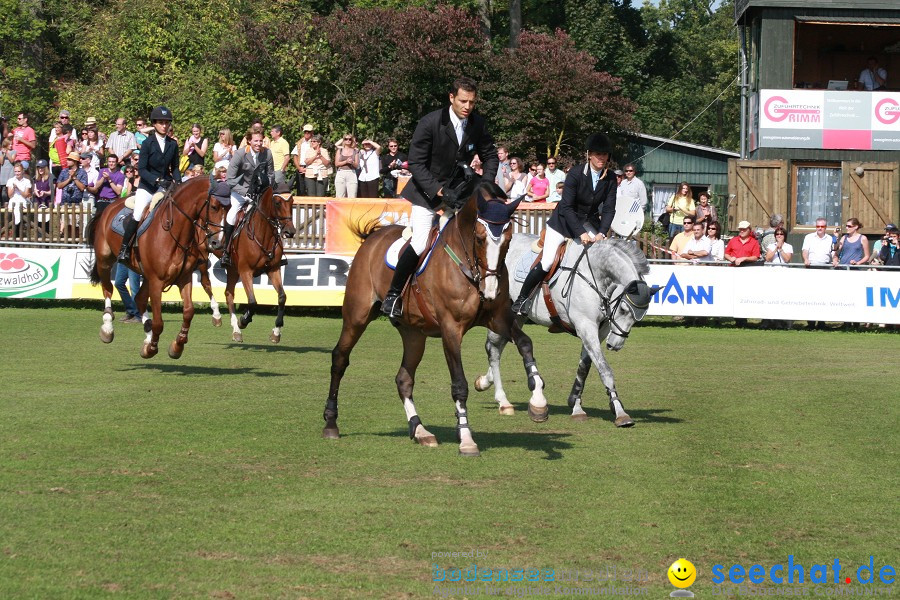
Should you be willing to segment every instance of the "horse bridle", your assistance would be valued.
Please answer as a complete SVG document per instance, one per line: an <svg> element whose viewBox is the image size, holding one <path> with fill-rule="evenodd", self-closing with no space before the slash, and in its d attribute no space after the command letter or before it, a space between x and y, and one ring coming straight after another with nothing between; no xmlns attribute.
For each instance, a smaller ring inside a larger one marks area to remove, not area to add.
<svg viewBox="0 0 900 600"><path fill-rule="evenodd" d="M630 331L626 331L617 323L615 316L623 301L627 302L627 307L636 321L641 320L644 315L638 316L638 310L645 314L654 292L652 288L648 288L649 294L645 303L642 299L641 286L647 287L646 283L640 277L623 286L621 292L613 298L610 297L601 290L595 279L591 281L577 269L579 264L583 257L588 264L588 268L594 278L593 271L590 265L590 260L587 254L588 247L584 246L582 252L572 267L560 266L559 270L572 272L561 295L564 299L568 297L574 284L574 275L578 275L600 298L602 307L606 315L600 322L600 326L608 320L611 332L625 339L630 335Z"/></svg>
<svg viewBox="0 0 900 600"><path fill-rule="evenodd" d="M471 254L474 258L470 257L469 252L462 237L458 220L454 228L460 242L460 246L463 250L466 261L465 266L449 245L445 237L444 240L444 249L453 261L459 268L464 277L473 285L478 293L480 301L485 301L484 293L480 286L482 279L491 276L499 277L499 271L502 267L501 262L503 261L498 261L497 269L492 269L482 265L475 248L476 242L474 233L475 225L473 223L472 250ZM494 223L478 216L475 221L476 225L479 220L484 222L496 224L505 224L503 223ZM484 276L482 277L482 267L484 271ZM490 236L490 230L486 227ZM508 225L510 221L505 222Z"/></svg>
<svg viewBox="0 0 900 600"><path fill-rule="evenodd" d="M223 226L211 222L210 214L212 194L208 193L204 204L200 209L196 218L185 212L175 201L173 185L169 185L166 189L167 196L164 200L168 205L166 219L161 226L170 236L178 249L182 251L183 257L179 273L174 281L178 280L186 267L188 257L193 249L200 250L201 246L207 245L210 238L219 233L210 231L211 226L218 227L220 232ZM182 245L172 232L174 222L172 206L194 227L202 231L206 235L201 243L197 236L191 235L191 241L186 245ZM198 221L205 210L206 218L202 226ZM173 283L164 288L164 292L171 288Z"/></svg>
<svg viewBox="0 0 900 600"><path fill-rule="evenodd" d="M269 260L273 259L278 246L283 244L281 234L285 227L287 222L292 220L292 215L284 216L271 216L266 214L258 202L258 197L257 201L251 202L251 206L247 211L246 219L248 219L248 237L253 240ZM251 228L249 219L253 212L257 212L274 231L274 238L271 250L266 250ZM278 198L277 202L288 202L280 194L273 194L273 202L275 202L274 198Z"/></svg>

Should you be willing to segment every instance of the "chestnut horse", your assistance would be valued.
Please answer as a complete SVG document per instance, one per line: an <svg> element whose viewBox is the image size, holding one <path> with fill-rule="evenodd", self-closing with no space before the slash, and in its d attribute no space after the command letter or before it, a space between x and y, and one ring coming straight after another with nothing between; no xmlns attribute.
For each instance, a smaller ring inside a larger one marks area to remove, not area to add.
<svg viewBox="0 0 900 600"><path fill-rule="evenodd" d="M232 341L243 342L242 330L252 321L257 305L253 287L253 278L266 273L270 284L276 289L278 300L278 310L274 328L268 337L272 343L280 343L286 299L281 276L281 267L284 263L283 239L291 239L296 233L292 211L293 204L291 196L274 195L271 188L267 188L261 196L258 203L248 203L239 214L236 229L230 246L231 264L227 269L226 299L231 317ZM210 297L210 305L213 311L213 325L221 326L221 318L218 314L218 304L214 298L209 278L207 261L201 261L198 265L201 285ZM234 303L234 291L239 278L248 299L248 305L242 317L237 316ZM223 250L215 250L214 254L220 258Z"/></svg>
<svg viewBox="0 0 900 600"><path fill-rule="evenodd" d="M451 393L456 409L458 442L460 455L479 456L479 451L470 431L466 406L468 386L463 369L460 350L463 334L475 325L482 326L513 339L523 358L532 394L528 411L536 422L547 419L547 402L543 395L543 382L536 368L531 341L511 314L507 274L504 261L512 233L510 221L517 204L487 199L483 185L444 227L432 249L426 269L408 284L403 295L403 316L393 321L403 340L403 357L396 379L397 389L405 410L411 439L424 446L437 446L437 439L425 427L417 414L413 400L415 373L424 353L426 337L441 337L451 377ZM349 355L370 322L380 314L380 305L392 280L392 270L384 264L387 250L401 236L403 226L390 226L378 229L374 225L359 234L365 239L354 259L348 275L342 312L343 325L339 340L332 353L331 384L325 407L323 438L339 438L337 422L339 384L349 364Z"/></svg>
<svg viewBox="0 0 900 600"><path fill-rule="evenodd" d="M158 341L163 328L161 312L161 296L164 289L174 284L178 286L183 300L183 323L179 333L168 349L169 356L176 359L180 357L188 340L188 333L194 312L191 296L192 286L192 273L199 261L206 261L210 243L221 233L222 205L210 195L208 178L199 176L178 186L159 201L152 224L138 237L138 246L132 253L129 267L142 273L144 279L136 298L137 309L142 315L146 335L141 351L142 358L150 358L158 354ZM113 286L109 276L123 237L111 230L111 223L125 202L118 200L106 208L99 218L92 218L88 226L88 242L94 250L94 262L90 275L91 282L102 286L105 302L100 338L105 343L111 343L114 337L111 301ZM148 299L152 307L152 321L146 315Z"/></svg>

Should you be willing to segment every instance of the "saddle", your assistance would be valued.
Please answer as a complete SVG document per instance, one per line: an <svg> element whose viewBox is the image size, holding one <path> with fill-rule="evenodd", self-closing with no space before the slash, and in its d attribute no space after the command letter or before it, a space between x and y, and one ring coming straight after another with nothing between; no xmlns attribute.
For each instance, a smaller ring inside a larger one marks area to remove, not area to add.
<svg viewBox="0 0 900 600"><path fill-rule="evenodd" d="M575 329L569 324L564 321L560 317L553 301L550 287L553 279L557 272L568 247L570 240L566 239L565 243L561 244L558 248L552 264L541 284L542 295L552 323L548 330L551 333L567 333L577 336ZM542 259L546 228L542 228L539 238L532 244L532 250L539 252L531 266L532 268L540 263Z"/></svg>
<svg viewBox="0 0 900 600"><path fill-rule="evenodd" d="M148 214L140 223L133 244L136 248L138 244L138 240L149 227L155 217L155 213L161 201L168 194L161 192L157 192L152 196ZM126 198L124 205L112 220L111 229L120 236L124 236L124 220L126 216L133 215L134 203L134 194Z"/></svg>

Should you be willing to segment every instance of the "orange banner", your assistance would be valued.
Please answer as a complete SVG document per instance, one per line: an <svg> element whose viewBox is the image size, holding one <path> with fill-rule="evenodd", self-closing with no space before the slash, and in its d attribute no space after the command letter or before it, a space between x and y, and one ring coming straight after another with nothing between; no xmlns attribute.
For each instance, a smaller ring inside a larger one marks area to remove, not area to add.
<svg viewBox="0 0 900 600"><path fill-rule="evenodd" d="M408 225L411 205L408 201L400 199L332 199L326 203L326 227L325 252L330 254L354 256L362 242L356 232L365 230L374 225L384 226L396 224Z"/></svg>

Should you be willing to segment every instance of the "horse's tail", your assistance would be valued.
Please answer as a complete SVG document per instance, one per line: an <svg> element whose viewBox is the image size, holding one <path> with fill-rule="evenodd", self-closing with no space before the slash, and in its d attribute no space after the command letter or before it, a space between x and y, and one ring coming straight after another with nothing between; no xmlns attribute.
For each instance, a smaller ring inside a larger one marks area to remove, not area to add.
<svg viewBox="0 0 900 600"><path fill-rule="evenodd" d="M353 222L348 224L349 231L360 240L363 241L383 226L379 218L374 218L367 220L361 218Z"/></svg>

